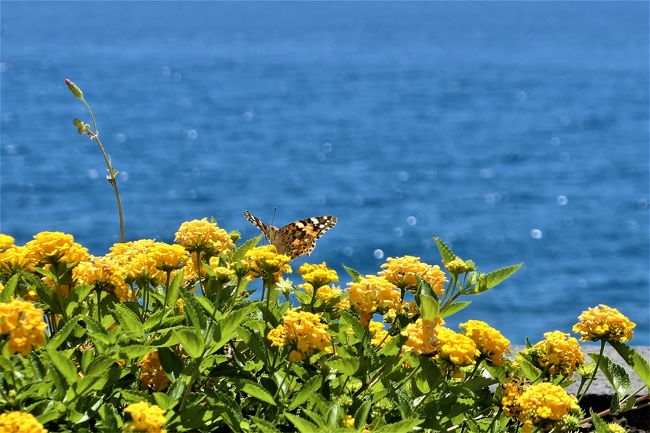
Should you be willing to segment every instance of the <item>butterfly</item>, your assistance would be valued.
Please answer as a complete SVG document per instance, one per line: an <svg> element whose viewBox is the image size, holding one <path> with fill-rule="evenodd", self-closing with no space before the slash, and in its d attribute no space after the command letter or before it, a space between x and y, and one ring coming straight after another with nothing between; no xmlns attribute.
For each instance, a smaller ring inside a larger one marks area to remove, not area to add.
<svg viewBox="0 0 650 433"><path fill-rule="evenodd" d="M316 240L337 223L337 218L333 216L319 216L298 220L279 228L273 225L265 223L246 210L243 215L263 233L270 243L274 245L279 253L287 255L294 259L304 254L310 255L315 246Z"/></svg>

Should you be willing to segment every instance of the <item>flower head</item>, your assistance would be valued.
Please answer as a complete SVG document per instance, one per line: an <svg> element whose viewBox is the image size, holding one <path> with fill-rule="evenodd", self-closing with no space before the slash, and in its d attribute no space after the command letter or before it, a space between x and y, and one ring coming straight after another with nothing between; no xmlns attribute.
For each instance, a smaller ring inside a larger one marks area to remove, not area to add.
<svg viewBox="0 0 650 433"><path fill-rule="evenodd" d="M271 244L253 248L244 255L249 267L248 278L261 278L267 281L274 283L279 281L283 273L289 273L292 271L289 264L292 259L288 256L283 254L279 254L275 246Z"/></svg>
<svg viewBox="0 0 650 433"><path fill-rule="evenodd" d="M47 326L43 320L44 312L36 307L30 302L15 299L8 303L0 303L0 334L9 334L9 341L8 348L10 353L19 353L25 357L34 348L42 347L45 343L45 330Z"/></svg>
<svg viewBox="0 0 650 433"><path fill-rule="evenodd" d="M11 236L4 234L0 233L0 252L1 252L5 250L14 246L15 239Z"/></svg>
<svg viewBox="0 0 650 433"><path fill-rule="evenodd" d="M418 318L415 323L408 324L406 328L402 331L402 335L406 336L407 340L404 344L402 348L405 351L411 352L418 355L435 355L437 348L435 345L436 328L444 324L444 320L441 318L436 318L435 321Z"/></svg>
<svg viewBox="0 0 650 433"><path fill-rule="evenodd" d="M568 333L564 333L560 331L553 331L544 334L545 339L537 343L525 352L532 358L534 364L551 375L555 375L562 374L570 378L576 370L584 361L584 357L577 339L571 337Z"/></svg>
<svg viewBox="0 0 650 433"><path fill-rule="evenodd" d="M297 273L301 275L307 284L309 284L313 287L319 287L327 285L333 282L338 282L339 278L335 270L328 268L325 262L318 264L313 264L305 263L298 269Z"/></svg>
<svg viewBox="0 0 650 433"><path fill-rule="evenodd" d="M350 282L348 286L350 306L361 315L363 323L368 324L373 313L384 313L391 309L401 312L402 307L401 294L398 288L384 278L372 275L368 275L355 282Z"/></svg>
<svg viewBox="0 0 650 433"><path fill-rule="evenodd" d="M70 265L74 265L89 258L88 250L81 245L75 242L72 235L59 232L41 232L33 236L35 238L24 246L29 249L29 254L35 262L41 265L62 262Z"/></svg>
<svg viewBox="0 0 650 433"><path fill-rule="evenodd" d="M121 302L128 300L130 291L129 286L125 281L126 275L122 268L107 256L103 257L91 257L90 260L81 262L73 269L72 274L73 280L78 284L83 284L94 285L96 289L114 293Z"/></svg>
<svg viewBox="0 0 650 433"><path fill-rule="evenodd" d="M202 219L183 222L176 233L175 241L191 252L198 251L210 256L225 252L234 247L234 243L231 237L226 230L218 227L216 223L211 222L204 218Z"/></svg>
<svg viewBox="0 0 650 433"><path fill-rule="evenodd" d="M132 428L139 433L166 433L162 428L166 422L165 413L159 406L150 404L146 402L138 402L140 403L129 404L123 411L130 414L132 419Z"/></svg>
<svg viewBox="0 0 650 433"><path fill-rule="evenodd" d="M328 302L341 296L341 289L327 285L324 285L316 288L316 298L323 300L324 302ZM313 295L314 291L314 287L309 283L304 283L299 286L304 290L306 294Z"/></svg>
<svg viewBox="0 0 650 433"><path fill-rule="evenodd" d="M229 281L235 277L235 271L225 266L221 266L219 257L211 257L209 263L210 267L214 273L216 278L221 282L225 283Z"/></svg>
<svg viewBox="0 0 650 433"><path fill-rule="evenodd" d="M155 268L165 272L169 272L180 269L185 265L189 258L189 253L185 249L185 248L179 245L172 245L160 242L156 242L153 246L151 254L155 262Z"/></svg>
<svg viewBox="0 0 650 433"><path fill-rule="evenodd" d="M451 329L440 326L436 328L435 343L438 358L449 362L457 366L465 366L474 365L480 353L472 339L464 335L457 333Z"/></svg>
<svg viewBox="0 0 650 433"><path fill-rule="evenodd" d="M487 323L476 320L470 320L459 325L466 336L473 340L482 356L490 360L494 365L502 365L504 361L503 355L509 352L508 346L510 345L510 341L506 338L497 330L491 327Z"/></svg>
<svg viewBox="0 0 650 433"><path fill-rule="evenodd" d="M159 355L157 350L146 355L141 359L140 364L141 369L140 374L140 380L143 387L155 391L163 391L168 387L169 381L160 363Z"/></svg>
<svg viewBox="0 0 650 433"><path fill-rule="evenodd" d="M604 340L612 342L626 342L632 339L633 333L633 329L636 325L616 309L602 304L583 312L579 317L578 323L573 326L573 331L581 334L581 341L593 341Z"/></svg>
<svg viewBox="0 0 650 433"><path fill-rule="evenodd" d="M125 271L129 282L138 281L139 283L146 282L161 283L165 274L156 267L157 263L154 253L156 242L148 239L133 241L133 242L119 243L114 244L110 249L110 253L107 255L114 263Z"/></svg>
<svg viewBox="0 0 650 433"><path fill-rule="evenodd" d="M48 432L38 420L34 416L29 413L18 411L13 411L0 414L0 433L46 433Z"/></svg>
<svg viewBox="0 0 650 433"><path fill-rule="evenodd" d="M401 289L415 291L418 285L418 277L423 280L429 283L436 294L441 295L444 291L444 284L447 280L445 275L438 265L434 266L421 262L419 257L407 256L409 255L396 258L389 257L383 265L380 274L385 279Z"/></svg>
<svg viewBox="0 0 650 433"><path fill-rule="evenodd" d="M30 250L25 246L14 246L6 249L0 253L0 270L4 270L9 272L13 272L21 269L30 271L36 264L34 257L30 254Z"/></svg>
<svg viewBox="0 0 650 433"><path fill-rule="evenodd" d="M451 274L457 275L471 271L475 269L474 263L470 259L469 261L465 261L458 257L457 257L452 260L446 263L445 262L445 266Z"/></svg>
<svg viewBox="0 0 650 433"><path fill-rule="evenodd" d="M520 411L517 417L523 424L523 431L527 433L531 432L534 427L538 427L543 430L547 430L561 423L564 417L580 409L574 396L570 395L560 386L549 383L540 383L531 386L526 389L517 400Z"/></svg>
<svg viewBox="0 0 650 433"><path fill-rule="evenodd" d="M291 346L293 349L289 355L289 361L296 362L305 359L317 352L322 351L329 352L331 340L328 331L328 326L324 323L322 323L319 316L313 313L293 309L287 311L283 317L283 323L277 327L271 330L267 336L273 346Z"/></svg>

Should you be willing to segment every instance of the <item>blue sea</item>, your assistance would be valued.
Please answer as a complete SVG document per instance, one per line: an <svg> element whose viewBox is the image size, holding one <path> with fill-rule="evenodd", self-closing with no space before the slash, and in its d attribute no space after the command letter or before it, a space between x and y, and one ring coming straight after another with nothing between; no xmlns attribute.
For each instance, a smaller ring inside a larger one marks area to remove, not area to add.
<svg viewBox="0 0 650 433"><path fill-rule="evenodd" d="M387 257L413 254L432 264L441 262L431 235L441 236L462 258L473 258L482 272L523 261L524 267L498 288L474 298L474 304L450 320L450 326L470 318L485 320L518 344L556 328L567 332L583 309L602 303L619 309L638 323L633 343L649 345L649 7L647 2L461 2L374 3L52 2L1 2L1 24L1 231L24 243L41 230L67 231L98 256L119 239L115 203L99 151L90 139L78 135L70 120L89 117L63 84L66 77L76 81L94 109L101 136L119 173L128 239L153 238L170 242L183 220L214 216L220 225L250 238L259 233L241 215L247 209L262 218L280 225L312 215L337 215L339 224L322 237L309 260L334 265L346 280L341 264L374 274Z"/></svg>

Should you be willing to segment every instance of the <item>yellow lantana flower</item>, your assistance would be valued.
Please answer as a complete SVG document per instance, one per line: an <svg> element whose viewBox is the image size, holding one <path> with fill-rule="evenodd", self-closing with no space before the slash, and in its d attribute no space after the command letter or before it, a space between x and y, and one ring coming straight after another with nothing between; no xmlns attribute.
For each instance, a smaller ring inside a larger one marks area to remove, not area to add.
<svg viewBox="0 0 650 433"><path fill-rule="evenodd" d="M384 313L392 309L398 312L402 311L401 293L397 287L382 277L372 275L368 275L348 284L350 307L361 315L362 324L367 325L370 321L372 314L376 312L380 313Z"/></svg>
<svg viewBox="0 0 650 433"><path fill-rule="evenodd" d="M164 371L160 363L159 355L157 351L154 351L142 357L140 364L141 369L140 372L140 381L143 387L155 391L163 391L169 386L169 380Z"/></svg>
<svg viewBox="0 0 650 433"><path fill-rule="evenodd" d="M583 312L579 317L579 321L573 327L573 331L581 334L581 341L593 341L604 340L612 342L625 342L630 341L633 335L633 329L636 325L616 309L602 304Z"/></svg>
<svg viewBox="0 0 650 433"><path fill-rule="evenodd" d="M435 355L437 348L434 343L435 343L436 328L444 324L444 320L441 318L436 318L434 321L418 318L415 323L408 324L401 334L407 337L407 339L402 348L405 351L411 352L418 355Z"/></svg>
<svg viewBox="0 0 650 433"><path fill-rule="evenodd" d="M482 356L488 359L495 365L502 365L504 361L504 354L509 352L510 341L506 338L497 330L491 327L486 322L475 320L470 320L459 325L466 336L473 340Z"/></svg>
<svg viewBox="0 0 650 433"><path fill-rule="evenodd" d="M549 383L541 383L531 386L522 393L517 402L521 410L518 416L519 421L523 422L523 432L530 433L535 426L546 431L560 424L563 418L571 413L579 411L579 407L575 396L570 395L560 386Z"/></svg>
<svg viewBox="0 0 650 433"><path fill-rule="evenodd" d="M331 339L328 333L328 328L327 324L321 322L320 316L313 313L293 309L287 311L283 317L283 323L269 332L267 337L273 346L292 346L293 350L289 353L289 361L296 362L305 359L319 351L330 352Z"/></svg>
<svg viewBox="0 0 650 433"><path fill-rule="evenodd" d="M165 413L159 406L150 404L146 402L138 402L140 403L129 404L124 410L125 413L130 413L132 420L131 425L132 429L139 433L165 433L166 430L162 429L162 428L166 422Z"/></svg>
<svg viewBox="0 0 650 433"><path fill-rule="evenodd" d="M570 378L577 369L584 361L584 356L581 350L578 340L572 337L567 333L557 331L544 333L545 339L537 343L532 347L525 351L531 358L534 364L551 375L562 374Z"/></svg>
<svg viewBox="0 0 650 433"><path fill-rule="evenodd" d="M191 252L198 251L209 256L223 253L234 247L234 243L230 235L226 230L218 227L216 223L208 221L206 217L202 219L183 222L176 233L174 241L183 246L187 250Z"/></svg>
<svg viewBox="0 0 650 433"><path fill-rule="evenodd" d="M114 293L121 302L128 300L130 293L130 288L126 281L126 274L121 267L108 257L91 257L89 261L80 262L72 271L72 277L76 284L83 284L94 285L96 289L109 292Z"/></svg>
<svg viewBox="0 0 650 433"><path fill-rule="evenodd" d="M60 232L41 232L33 236L35 238L24 246L29 250L30 257L37 263L41 265L46 264L53 264L59 262L74 265L89 258L89 254L87 249L74 241L74 236Z"/></svg>
<svg viewBox="0 0 650 433"><path fill-rule="evenodd" d="M380 273L381 276L402 290L416 291L418 284L417 277L428 282L436 294L442 295L444 291L444 283L448 281L443 271L436 265L431 265L421 262L419 257L409 255L396 258L389 257L381 267L383 269Z"/></svg>
<svg viewBox="0 0 650 433"><path fill-rule="evenodd" d="M451 329L440 326L436 328L435 340L434 344L436 348L438 358L449 362L457 366L465 366L474 365L480 353L472 339L464 335L457 333Z"/></svg>
<svg viewBox="0 0 650 433"><path fill-rule="evenodd" d="M288 256L283 254L279 254L275 246L271 244L253 248L245 253L245 259L249 267L248 277L253 279L261 277L264 280L271 283L275 283L279 281L283 273L290 273L292 270L289 264L292 259Z"/></svg>
<svg viewBox="0 0 650 433"><path fill-rule="evenodd" d="M0 303L0 334L9 334L9 341L8 348L10 353L19 353L25 357L33 349L41 347L45 344L45 330L47 326L43 320L44 312L36 307L30 302L15 299L8 303Z"/></svg>
<svg viewBox="0 0 650 433"><path fill-rule="evenodd" d="M0 433L48 433L48 430L44 428L42 424L32 415L28 413L19 411L11 411L0 414Z"/></svg>
<svg viewBox="0 0 650 433"><path fill-rule="evenodd" d="M335 270L328 268L325 262L318 264L314 264L304 263L296 272L301 275L305 281L313 287L319 287L327 285L333 282L339 282L339 277Z"/></svg>

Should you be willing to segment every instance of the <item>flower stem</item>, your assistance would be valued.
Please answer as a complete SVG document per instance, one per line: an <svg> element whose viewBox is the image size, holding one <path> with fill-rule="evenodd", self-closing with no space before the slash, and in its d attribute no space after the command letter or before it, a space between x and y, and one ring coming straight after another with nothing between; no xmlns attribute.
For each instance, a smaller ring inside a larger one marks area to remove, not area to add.
<svg viewBox="0 0 650 433"><path fill-rule="evenodd" d="M601 340L601 345L598 357L596 364L594 368L594 371L583 392L578 399L578 403L579 402L586 396L588 390L593 382L598 371L599 366L604 350L606 342L605 340Z"/></svg>

